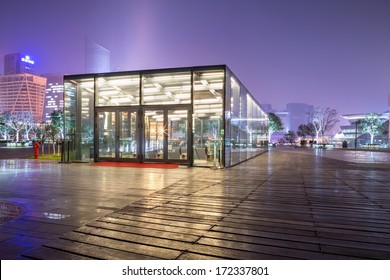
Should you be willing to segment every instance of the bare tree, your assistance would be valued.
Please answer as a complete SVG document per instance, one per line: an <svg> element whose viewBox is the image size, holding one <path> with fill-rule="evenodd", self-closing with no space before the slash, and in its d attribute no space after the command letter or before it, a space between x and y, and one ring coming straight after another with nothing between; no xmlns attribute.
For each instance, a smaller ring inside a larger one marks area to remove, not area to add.
<svg viewBox="0 0 390 280"><path fill-rule="evenodd" d="M8 140L10 129L7 124L8 119L10 115L6 113L0 113L0 135L2 139L7 140Z"/></svg>
<svg viewBox="0 0 390 280"><path fill-rule="evenodd" d="M7 123L6 123L9 128L15 132L15 142L19 142L19 140L20 132L23 130L24 126L23 119L21 114L10 114L8 120L7 118Z"/></svg>
<svg viewBox="0 0 390 280"><path fill-rule="evenodd" d="M21 117L23 121L24 127L23 126L25 136L24 136L26 140L29 140L29 136L30 132L36 125L36 124L34 120L34 116L32 112L31 112L25 111L27 112L21 112Z"/></svg>
<svg viewBox="0 0 390 280"><path fill-rule="evenodd" d="M316 140L318 141L319 136L320 134L322 139L323 138L325 133L326 132L330 130L339 122L338 115L337 111L328 107L324 108L321 108L317 107L313 112L309 114L309 123L312 124L314 129L316 133Z"/></svg>

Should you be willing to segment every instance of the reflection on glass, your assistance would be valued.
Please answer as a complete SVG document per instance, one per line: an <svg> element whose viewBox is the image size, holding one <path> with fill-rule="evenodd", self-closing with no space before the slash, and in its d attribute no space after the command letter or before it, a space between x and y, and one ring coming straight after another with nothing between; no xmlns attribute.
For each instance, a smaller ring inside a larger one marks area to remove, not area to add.
<svg viewBox="0 0 390 280"><path fill-rule="evenodd" d="M136 133L136 112L121 111L120 114L119 143L119 158L137 158Z"/></svg>
<svg viewBox="0 0 390 280"><path fill-rule="evenodd" d="M168 159L175 159L186 160L188 156L188 144L187 146L188 140L188 110L169 110L168 113Z"/></svg>
<svg viewBox="0 0 390 280"><path fill-rule="evenodd" d="M98 119L99 123L98 127L99 131L99 157L111 158L115 158L115 148L116 144L115 137L116 133L115 124L115 112L100 112L98 115Z"/></svg>
<svg viewBox="0 0 390 280"><path fill-rule="evenodd" d="M145 111L145 159L164 159L164 138L166 134L166 129L164 126L164 114L162 110L156 111Z"/></svg>
<svg viewBox="0 0 390 280"><path fill-rule="evenodd" d="M222 119L223 105L223 93L224 71L218 70L213 71L199 71L194 72L194 114L193 123L194 139L193 137L194 148L193 152L194 156L194 165L201 166L213 166L217 160L219 165L221 158L220 154L221 140Z"/></svg>
<svg viewBox="0 0 390 280"><path fill-rule="evenodd" d="M229 112L230 120L230 129L228 129L231 135L226 135L227 142L231 147L225 151L230 153L230 156L224 157L230 161L225 161L225 166L230 166L238 163L256 155L267 149L267 115L255 101L251 95L232 73L229 81L228 82L228 86L230 89L231 112Z"/></svg>
<svg viewBox="0 0 390 280"><path fill-rule="evenodd" d="M90 157L90 148L93 144L93 123L94 111L93 79L89 78L73 80L64 83L64 102L65 124L65 134L66 138L67 152L64 159L67 161L77 160L78 161L89 161ZM80 104L78 112L76 104ZM77 121L78 118L81 121Z"/></svg>

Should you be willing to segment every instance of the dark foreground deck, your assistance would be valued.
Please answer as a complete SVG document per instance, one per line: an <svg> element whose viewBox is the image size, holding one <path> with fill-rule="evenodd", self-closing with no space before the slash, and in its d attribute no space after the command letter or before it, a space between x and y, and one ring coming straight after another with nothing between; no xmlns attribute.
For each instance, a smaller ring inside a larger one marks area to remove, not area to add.
<svg viewBox="0 0 390 280"><path fill-rule="evenodd" d="M355 164L309 155L272 151L233 168L225 170L193 169L176 169L186 175L120 209L113 209L106 215L89 222L66 233L37 248L23 252L19 258L32 259L190 259L353 259L390 259L390 174L388 165ZM131 169L130 172L143 172L126 183L141 186L151 170ZM123 168L117 172L126 172Z"/></svg>

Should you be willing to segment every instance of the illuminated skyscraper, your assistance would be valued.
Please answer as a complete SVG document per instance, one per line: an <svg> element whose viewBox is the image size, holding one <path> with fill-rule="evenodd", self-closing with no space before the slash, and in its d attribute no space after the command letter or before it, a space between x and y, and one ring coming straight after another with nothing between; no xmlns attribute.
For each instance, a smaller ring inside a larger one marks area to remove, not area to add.
<svg viewBox="0 0 390 280"><path fill-rule="evenodd" d="M10 112L12 115L20 112L31 112L36 122L42 122L43 107L46 87L46 78L41 77L29 74L16 74L14 75L10 75L0 76L0 112Z"/></svg>
<svg viewBox="0 0 390 280"><path fill-rule="evenodd" d="M9 54L4 56L4 75L25 74L34 74L34 66L35 62L32 58L31 56L19 53L15 53L13 54Z"/></svg>
<svg viewBox="0 0 390 280"><path fill-rule="evenodd" d="M86 38L85 43L85 72L88 73L99 73L110 72L110 51L93 41L88 38Z"/></svg>
<svg viewBox="0 0 390 280"><path fill-rule="evenodd" d="M63 94L64 90L63 81L63 74L45 74L41 76L48 78L47 79L46 94L45 96L43 114L43 122L50 122L51 120L50 114L54 111L63 110L64 105Z"/></svg>

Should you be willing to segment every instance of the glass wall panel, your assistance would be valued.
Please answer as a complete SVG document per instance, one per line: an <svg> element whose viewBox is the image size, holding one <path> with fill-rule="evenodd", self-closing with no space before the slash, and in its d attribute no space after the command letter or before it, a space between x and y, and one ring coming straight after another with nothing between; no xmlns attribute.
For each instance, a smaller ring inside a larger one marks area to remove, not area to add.
<svg viewBox="0 0 390 280"><path fill-rule="evenodd" d="M145 138L145 159L164 159L164 139L167 132L164 126L164 110L158 110L156 111L152 110L146 110L145 113L145 132L144 130L145 135L144 140Z"/></svg>
<svg viewBox="0 0 390 280"><path fill-rule="evenodd" d="M231 148L230 152L230 162L226 162L226 166L230 166L238 163L250 158L263 152L267 149L266 141L265 140L267 136L266 132L267 122L267 115L257 103L253 97L233 74L230 73L230 88L231 99L230 141ZM228 126L228 119L226 119L226 123ZM229 153L228 148L225 153ZM228 133L226 137L230 136ZM229 157L227 154L225 158Z"/></svg>
<svg viewBox="0 0 390 280"><path fill-rule="evenodd" d="M248 143L247 138L247 92L244 86L241 83L240 100L240 124L239 128L240 148L240 162L243 161L247 159L247 147Z"/></svg>
<svg viewBox="0 0 390 280"><path fill-rule="evenodd" d="M248 138L247 139L248 143L247 148L247 158L250 158L256 155L257 149L257 145L256 140L254 137L254 129L258 121L257 120L254 113L255 109L255 104L252 97L248 94L247 95L247 129L248 135L247 133Z"/></svg>
<svg viewBox="0 0 390 280"><path fill-rule="evenodd" d="M231 137L230 135L231 141L231 166L240 162L240 151L241 147L240 140L240 129L241 123L240 118L241 114L240 109L240 85L236 78L232 75L230 79L231 95Z"/></svg>
<svg viewBox="0 0 390 280"><path fill-rule="evenodd" d="M188 110L168 110L168 159L177 159L186 160L188 156Z"/></svg>
<svg viewBox="0 0 390 280"><path fill-rule="evenodd" d="M225 113L225 146L224 144L225 152L225 159L224 161L225 167L229 167L231 164L231 143L232 145L231 136L231 126L232 128L231 122L232 114L231 109L232 107L231 102L232 100L231 95L232 97L231 90L231 83L230 76L231 78L231 73L229 69L228 68L225 74L225 109L224 107Z"/></svg>
<svg viewBox="0 0 390 280"><path fill-rule="evenodd" d="M99 143L99 158L115 158L116 156L116 112L99 112L98 116L98 120L99 124L98 125L99 129L98 133Z"/></svg>
<svg viewBox="0 0 390 280"><path fill-rule="evenodd" d="M224 127L223 122L224 74L224 70L215 70L211 71L194 71L193 76L194 83L193 110L193 120L194 166L220 166L222 158L221 152L223 149L223 135L222 131Z"/></svg>
<svg viewBox="0 0 390 280"><path fill-rule="evenodd" d="M139 105L140 87L140 75L128 75L126 76L106 76L97 78L97 89L96 106L120 106ZM93 93L93 87L91 90Z"/></svg>
<svg viewBox="0 0 390 280"><path fill-rule="evenodd" d="M66 157L71 161L87 161L91 160L91 147L93 150L93 127L94 119L93 121L94 113L94 95L93 93L94 83L92 78L87 78L85 79L73 80L65 82L65 94L64 92L65 100L65 128L67 137L65 147Z"/></svg>
<svg viewBox="0 0 390 280"><path fill-rule="evenodd" d="M172 73L147 74L143 75L143 90L142 105L152 105L175 104L191 104L191 72L176 72Z"/></svg>
<svg viewBox="0 0 390 280"><path fill-rule="evenodd" d="M63 160L66 161L74 160L74 156L73 154L75 142L76 126L76 118L77 112L76 108L77 100L77 84L72 82L64 82L64 113L65 127L64 131L65 135L64 143Z"/></svg>

